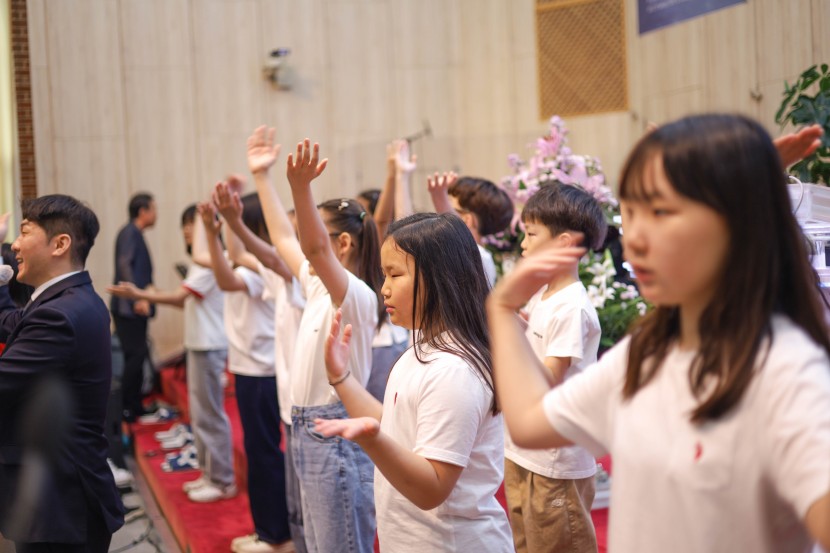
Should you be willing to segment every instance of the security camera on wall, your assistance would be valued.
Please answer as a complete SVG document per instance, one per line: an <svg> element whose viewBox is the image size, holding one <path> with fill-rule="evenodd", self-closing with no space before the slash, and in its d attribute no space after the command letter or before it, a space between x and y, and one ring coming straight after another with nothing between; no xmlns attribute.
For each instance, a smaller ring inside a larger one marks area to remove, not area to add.
<svg viewBox="0 0 830 553"><path fill-rule="evenodd" d="M286 48L278 48L271 51L265 61L263 68L263 75L268 80L277 88L284 90L291 89L293 82L293 71L286 63L286 58L290 53L290 49Z"/></svg>

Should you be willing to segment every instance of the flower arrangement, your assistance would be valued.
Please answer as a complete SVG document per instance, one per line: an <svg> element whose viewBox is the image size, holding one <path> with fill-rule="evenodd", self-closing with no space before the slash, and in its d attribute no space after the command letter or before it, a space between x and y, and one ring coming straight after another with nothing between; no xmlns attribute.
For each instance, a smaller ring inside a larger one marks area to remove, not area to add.
<svg viewBox="0 0 830 553"><path fill-rule="evenodd" d="M573 153L567 143L568 130L560 116L550 118L548 134L535 140L534 154L526 161L517 154L510 154L507 159L512 172L501 180L500 185L512 199L516 210L510 227L505 231L484 239L501 272L509 272L520 253L520 244L524 235L521 212L529 198L544 186L572 185L580 187L595 197L602 207L609 225L609 237L600 252L589 252L579 264L580 277L597 311L602 329L601 351L611 347L624 336L631 323L646 312L649 306L640 296L636 286L630 281L619 263L615 264L611 243L619 234L619 204L606 182L600 161L594 157Z"/></svg>

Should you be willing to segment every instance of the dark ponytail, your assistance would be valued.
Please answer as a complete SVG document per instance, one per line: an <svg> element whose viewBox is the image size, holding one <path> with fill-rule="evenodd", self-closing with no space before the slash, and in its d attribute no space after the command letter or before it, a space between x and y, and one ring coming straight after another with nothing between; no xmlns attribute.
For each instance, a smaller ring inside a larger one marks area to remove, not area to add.
<svg viewBox="0 0 830 553"><path fill-rule="evenodd" d="M371 215L365 211L359 202L349 199L328 200L319 205L318 209L325 211L328 216L328 224L339 233L346 232L352 237L358 251L358 271L357 276L362 280L375 292L377 299L378 323L378 329L385 320L385 308L380 293L383 279L380 260L380 249L376 226Z"/></svg>

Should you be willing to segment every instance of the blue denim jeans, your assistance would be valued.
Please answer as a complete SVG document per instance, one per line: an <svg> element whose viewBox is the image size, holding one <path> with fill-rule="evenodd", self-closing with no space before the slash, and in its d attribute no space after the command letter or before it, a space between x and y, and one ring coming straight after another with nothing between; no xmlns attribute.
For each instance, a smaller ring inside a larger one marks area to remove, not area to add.
<svg viewBox="0 0 830 553"><path fill-rule="evenodd" d="M344 406L339 402L331 405L292 408L292 452L301 490L303 521L307 548L310 553L372 553L376 528L373 487L374 466L368 456L357 444L338 437L326 438L314 431L314 418L333 419L348 418Z"/></svg>
<svg viewBox="0 0 830 553"><path fill-rule="evenodd" d="M293 459L293 442L291 425L285 425L285 469L286 499L290 532L296 553L307 553L302 515L302 506L300 486Z"/></svg>

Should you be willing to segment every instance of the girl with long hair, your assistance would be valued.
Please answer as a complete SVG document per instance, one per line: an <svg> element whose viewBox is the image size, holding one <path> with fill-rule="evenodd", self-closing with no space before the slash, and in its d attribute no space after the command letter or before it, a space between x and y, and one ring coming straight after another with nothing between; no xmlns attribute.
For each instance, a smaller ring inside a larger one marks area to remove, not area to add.
<svg viewBox="0 0 830 553"><path fill-rule="evenodd" d="M303 522L308 552L372 552L375 528L372 482L373 466L366 454L356 445L338 438L326 438L313 431L314 419L338 419L347 415L344 407L326 378L324 349L327 331L338 307L343 313L343 318L361 330L355 333L355 345L347 364L356 381L365 387L370 375L372 342L382 309L378 297L381 278L377 232L373 221L356 200L330 200L317 206L311 193L311 182L325 170L328 159L320 161L318 144L312 147L308 139L298 144L296 153L288 156L287 173L295 208L299 239L270 181L269 172L279 153L279 145L274 143L274 129L256 128L248 141L248 164L254 178L271 240L280 256L298 280L307 300L300 323L291 375L292 421L292 454L301 489Z"/></svg>
<svg viewBox="0 0 830 553"><path fill-rule="evenodd" d="M494 291L487 303L493 346L496 383L511 436L523 447L545 448L579 444L599 456L610 453L613 459L609 550L617 552L804 552L814 539L830 548L830 346L823 299L790 204L781 158L761 125L739 115L704 115L685 118L656 129L638 142L624 166L620 186L624 252L642 293L655 307L594 367L550 391L514 313L551 276L577 263L583 248L548 249L525 259Z"/></svg>
<svg viewBox="0 0 830 553"><path fill-rule="evenodd" d="M503 421L497 405L491 371L491 358L483 304L489 289L475 241L462 221L453 214L416 214L393 223L380 251L385 278L381 293L392 323L414 331L414 343L392 367L382 404L372 397L350 373L347 363L358 327L347 324L341 340L340 329L345 320L339 314L335 319L328 339L326 365L328 376L352 419L335 421L317 420L317 431L328 436L341 436L358 443L376 463L375 486L380 551L408 552L437 551L469 552L474 551L503 552L514 551L507 516L494 497L503 477Z"/></svg>

